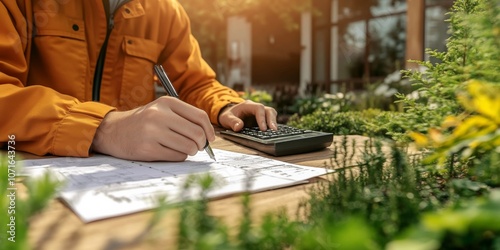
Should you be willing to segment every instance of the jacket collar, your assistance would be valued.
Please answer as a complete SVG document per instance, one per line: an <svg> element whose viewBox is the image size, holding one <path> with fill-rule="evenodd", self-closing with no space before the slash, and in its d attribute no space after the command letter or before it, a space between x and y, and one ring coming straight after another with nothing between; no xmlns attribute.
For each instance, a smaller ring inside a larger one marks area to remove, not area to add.
<svg viewBox="0 0 500 250"><path fill-rule="evenodd" d="M132 0L128 0L130 1L126 1L118 6L114 13L114 16L117 17L125 19L129 19L139 17L145 15L145 11L141 2L142 1ZM106 1L108 0L103 0Z"/></svg>
<svg viewBox="0 0 500 250"><path fill-rule="evenodd" d="M121 9L123 17L126 19L134 18L139 17L145 15L145 11L141 2L139 1L128 1L128 2L124 4L124 5Z"/></svg>

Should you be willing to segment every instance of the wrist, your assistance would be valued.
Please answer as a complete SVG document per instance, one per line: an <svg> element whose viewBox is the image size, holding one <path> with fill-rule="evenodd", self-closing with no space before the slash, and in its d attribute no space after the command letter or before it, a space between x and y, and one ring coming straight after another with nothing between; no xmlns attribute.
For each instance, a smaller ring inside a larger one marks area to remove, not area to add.
<svg viewBox="0 0 500 250"><path fill-rule="evenodd" d="M238 104L239 103L230 102L232 103L229 103L220 109L220 110L217 117L217 122L220 127L222 127L222 126L220 122L220 116L228 109Z"/></svg>
<svg viewBox="0 0 500 250"><path fill-rule="evenodd" d="M110 153L107 147L107 146L111 140L112 141L111 137L112 129L111 130L112 126L111 124L116 120L116 115L119 113L111 111L103 119L98 127L97 127L90 149L92 152L96 152L105 154L109 154Z"/></svg>

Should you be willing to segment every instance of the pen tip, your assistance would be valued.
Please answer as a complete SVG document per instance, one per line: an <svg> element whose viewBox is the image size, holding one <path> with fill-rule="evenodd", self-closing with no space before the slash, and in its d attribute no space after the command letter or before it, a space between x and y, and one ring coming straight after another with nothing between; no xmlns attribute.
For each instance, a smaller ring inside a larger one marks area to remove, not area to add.
<svg viewBox="0 0 500 250"><path fill-rule="evenodd" d="M207 147L206 145L205 150L209 156L209 157L215 161L216 161L215 155L214 154L211 148L208 143L208 140L207 143Z"/></svg>

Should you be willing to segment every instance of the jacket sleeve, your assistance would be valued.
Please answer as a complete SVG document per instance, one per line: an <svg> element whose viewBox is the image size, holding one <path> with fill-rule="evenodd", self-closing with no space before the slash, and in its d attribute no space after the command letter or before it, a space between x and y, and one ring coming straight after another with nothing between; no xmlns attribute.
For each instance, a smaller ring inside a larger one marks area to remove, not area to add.
<svg viewBox="0 0 500 250"><path fill-rule="evenodd" d="M209 115L210 119L213 124L218 124L217 119L220 110L229 103L239 103L244 101L235 91L219 83L215 78L215 73L201 56L199 45L191 33L189 20L186 13L179 3L175 0L162 2L172 4L166 8L170 11L168 23L169 29L169 39L163 52L160 61L168 74L181 99L203 110Z"/></svg>
<svg viewBox="0 0 500 250"><path fill-rule="evenodd" d="M4 145L11 135L15 135L15 149L39 155L51 154L62 156L88 156L90 147L96 130L103 118L113 107L93 102L81 102L71 96L63 95L49 88L37 85L26 86L28 75L28 61L30 50L30 36L29 27L23 13L14 1L3 1L0 5L0 47L0 117L2 117L0 124L0 143Z"/></svg>

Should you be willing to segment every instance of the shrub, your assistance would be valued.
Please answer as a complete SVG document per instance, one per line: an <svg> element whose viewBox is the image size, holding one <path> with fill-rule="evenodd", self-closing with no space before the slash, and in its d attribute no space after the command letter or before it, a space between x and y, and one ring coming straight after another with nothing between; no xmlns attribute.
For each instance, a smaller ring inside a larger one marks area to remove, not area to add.
<svg viewBox="0 0 500 250"><path fill-rule="evenodd" d="M418 161L409 157L394 145L390 152L383 152L381 141L367 141L364 147L362 159L354 164L345 161L345 156L349 157L349 152L353 152L357 146L353 144L350 149L345 138L341 145L335 145L337 149L332 161L334 169L338 169L336 177L333 182L320 183L318 187L312 190L312 197L310 201L310 210L309 217L312 223L329 223L334 225L342 221L346 218L362 218L373 231L377 244L383 246L401 231L418 222L419 215L424 211L430 211L446 201L443 197L448 197L443 185L436 185L439 175L426 171Z"/></svg>
<svg viewBox="0 0 500 250"><path fill-rule="evenodd" d="M400 118L401 112L385 111L374 109L369 109L365 110L359 111L335 112L332 110L317 110L310 114L301 117L297 115L292 116L288 121L288 125L294 126L299 128L315 130L334 133L336 135L363 135L373 137L377 137L393 139L400 141L409 141L406 136L401 136L405 132L403 122Z"/></svg>
<svg viewBox="0 0 500 250"><path fill-rule="evenodd" d="M404 70L404 74L417 89L417 99L399 94L400 100L405 106L405 112L401 117L406 131L426 132L429 128L437 127L446 116L460 114L463 110L455 98L457 92L464 88L463 82L473 79L495 82L500 82L500 66L498 62L500 58L500 38L500 19L498 1L484 0L459 0L454 2L449 19L450 27L449 31L451 35L447 42L447 51L441 52L428 50L427 52L430 57L438 59L436 64L429 61L416 61L424 70Z"/></svg>
<svg viewBox="0 0 500 250"><path fill-rule="evenodd" d="M352 93L342 94L344 93L339 93L335 94L324 94L318 97L314 95L296 99L294 105L289 110L299 116L302 116L310 114L316 111L326 111L334 113L339 112L345 112L351 110L355 104L355 95Z"/></svg>
<svg viewBox="0 0 500 250"><path fill-rule="evenodd" d="M251 89L251 90L244 92L240 93L240 96L244 99L253 101L259 103L261 103L268 106L272 106L273 104L273 100L272 95L265 91L261 90L257 90Z"/></svg>
<svg viewBox="0 0 500 250"><path fill-rule="evenodd" d="M491 185L500 186L500 86L481 82L475 80L468 82L467 91L463 93L458 97L466 112L459 116L450 116L443 122L440 128L430 129L428 135L417 133L412 133L413 138L418 142L420 146L435 148L434 153L425 160L431 162L437 161L438 167L442 167L448 161L456 156L458 161L472 161L474 167L470 169L471 173L478 179ZM448 132L451 128L452 132Z"/></svg>
<svg viewBox="0 0 500 250"><path fill-rule="evenodd" d="M462 200L459 204L454 204L445 208L430 212L424 214L420 222L403 233L401 237L395 239L387 245L387 250L410 249L500 249L500 190L494 190L491 194L483 197Z"/></svg>

